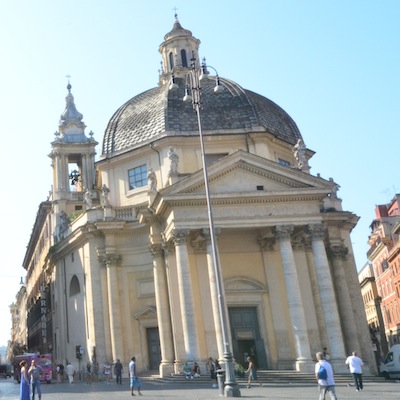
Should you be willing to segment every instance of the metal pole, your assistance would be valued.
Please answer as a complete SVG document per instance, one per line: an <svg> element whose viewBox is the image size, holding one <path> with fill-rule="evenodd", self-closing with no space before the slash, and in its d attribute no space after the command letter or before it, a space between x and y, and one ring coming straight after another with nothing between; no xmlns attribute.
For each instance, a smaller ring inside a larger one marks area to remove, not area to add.
<svg viewBox="0 0 400 400"><path fill-rule="evenodd" d="M222 280L222 276L218 250L216 242L213 218L207 168L206 168L204 140L202 131L200 111L201 101L201 89L198 75L199 70L194 67L190 72L192 80L192 92L193 106L197 115L199 135L201 147L201 153L205 187L207 208L209 225L211 242L213 263L215 270L220 322L221 322L223 343L224 352L223 356L225 369L225 384L224 393L225 397L242 397L235 378L233 364L233 357L230 349L229 336L227 330L228 324L225 301L223 293Z"/></svg>

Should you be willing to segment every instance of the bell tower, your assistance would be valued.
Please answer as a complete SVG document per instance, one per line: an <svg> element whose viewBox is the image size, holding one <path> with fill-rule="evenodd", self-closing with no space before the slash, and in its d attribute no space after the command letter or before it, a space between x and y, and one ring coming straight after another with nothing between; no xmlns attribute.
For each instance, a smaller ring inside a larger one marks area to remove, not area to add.
<svg viewBox="0 0 400 400"><path fill-rule="evenodd" d="M160 75L160 84L162 85L170 80L172 69L175 76L184 76L187 72L188 67L190 67L193 59L195 59L198 64L199 56L198 51L200 43L200 40L195 38L190 30L185 29L181 26L176 13L175 16L175 21L172 30L164 36L164 41L159 48L162 58L162 71Z"/></svg>
<svg viewBox="0 0 400 400"><path fill-rule="evenodd" d="M89 193L91 198L96 199L97 197L95 190L95 148L98 143L94 139L91 131L88 138L85 134L85 130L86 126L82 120L83 115L77 111L71 91L71 86L69 82L67 86L68 92L66 99L66 107L60 118L59 129L55 133L55 139L51 144L52 149L49 156L52 160L53 174L53 190L52 194L53 204L53 211L56 215L56 225L59 226L66 221L61 221L65 216L84 209L84 194Z"/></svg>

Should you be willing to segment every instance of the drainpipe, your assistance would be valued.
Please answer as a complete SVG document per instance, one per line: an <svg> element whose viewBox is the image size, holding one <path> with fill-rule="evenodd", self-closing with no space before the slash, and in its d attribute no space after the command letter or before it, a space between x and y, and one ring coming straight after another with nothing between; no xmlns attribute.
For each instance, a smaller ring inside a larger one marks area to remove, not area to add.
<svg viewBox="0 0 400 400"><path fill-rule="evenodd" d="M157 152L158 156L159 166L161 182L161 187L163 188L164 184L163 186L163 181L162 172L161 163L160 152L154 148L154 143L152 142L150 143L150 147L153 151Z"/></svg>

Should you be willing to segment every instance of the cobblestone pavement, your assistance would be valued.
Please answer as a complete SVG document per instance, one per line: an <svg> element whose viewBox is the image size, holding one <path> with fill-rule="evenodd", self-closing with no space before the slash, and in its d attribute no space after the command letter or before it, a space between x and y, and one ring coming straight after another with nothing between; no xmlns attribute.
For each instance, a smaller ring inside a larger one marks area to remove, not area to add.
<svg viewBox="0 0 400 400"><path fill-rule="evenodd" d="M87 400L132 399L129 389L128 380L124 380L123 385L118 385L113 382L109 384L101 382L90 385L81 382L70 384L66 383L58 384L42 384L42 400ZM196 399L200 400L221 398L218 389L212 388L210 384L205 382L186 381L177 383L169 381L151 380L142 379L143 387L143 395L139 398L148 399ZM316 385L305 383L286 384L282 383L270 384L261 387L253 386L248 390L244 385L239 385L242 398L255 399L297 399L318 400L318 394ZM366 400L384 400L399 399L400 384L394 381L370 382L366 380L363 392L356 392L354 388L343 384L336 385L336 393L339 400L361 399ZM19 385L10 379L2 380L0 382L0 399L9 400L19 400ZM135 398L139 397L135 391Z"/></svg>

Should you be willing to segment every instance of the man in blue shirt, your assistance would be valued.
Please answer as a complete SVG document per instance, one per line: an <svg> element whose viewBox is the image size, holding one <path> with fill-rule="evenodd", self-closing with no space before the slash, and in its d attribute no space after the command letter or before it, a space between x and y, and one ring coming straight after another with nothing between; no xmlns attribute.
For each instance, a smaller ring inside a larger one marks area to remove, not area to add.
<svg viewBox="0 0 400 400"><path fill-rule="evenodd" d="M31 378L32 388L32 400L36 399L35 398L35 392L37 392L39 399L40 400L41 400L41 394L42 396L41 388L41 384L40 380L42 373L42 368L38 365L37 364L35 359L34 358L31 362L31 366L28 371L29 374Z"/></svg>

